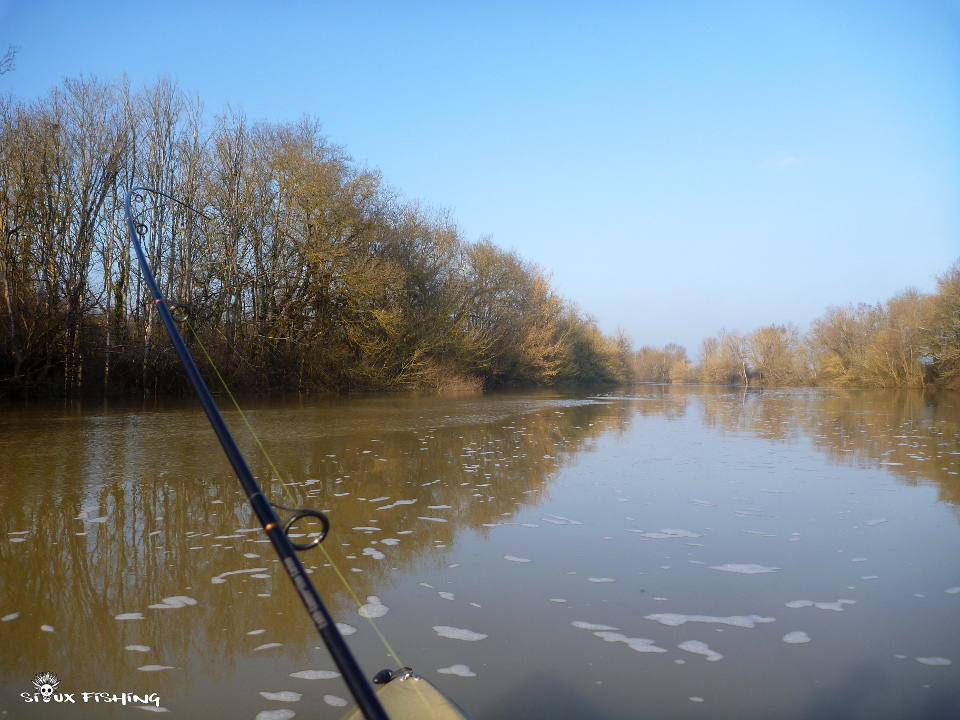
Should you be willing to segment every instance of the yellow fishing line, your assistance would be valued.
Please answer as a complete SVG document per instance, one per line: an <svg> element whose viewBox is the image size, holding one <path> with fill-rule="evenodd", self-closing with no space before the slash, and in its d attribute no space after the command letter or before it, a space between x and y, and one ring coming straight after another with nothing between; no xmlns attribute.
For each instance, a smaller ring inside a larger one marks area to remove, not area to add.
<svg viewBox="0 0 960 720"><path fill-rule="evenodd" d="M236 409L274 474L278 479L286 495L294 504L298 502L269 455L245 414L220 373L216 365L204 346L192 324L187 319L186 324L234 407ZM319 546L330 565L359 609L363 604L344 575L321 542ZM403 667L404 663L399 659L397 654L372 618L365 616L387 650L389 654L399 667Z"/></svg>

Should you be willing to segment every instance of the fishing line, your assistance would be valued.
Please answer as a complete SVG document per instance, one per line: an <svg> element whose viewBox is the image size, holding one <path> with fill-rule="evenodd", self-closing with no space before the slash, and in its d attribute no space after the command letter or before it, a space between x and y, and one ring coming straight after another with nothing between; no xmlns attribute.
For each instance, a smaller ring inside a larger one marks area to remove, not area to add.
<svg viewBox="0 0 960 720"><path fill-rule="evenodd" d="M274 505L266 496L253 474L224 419L185 342L171 311L176 308L183 322L189 314L189 307L167 302L158 285L139 239L139 233L147 231L147 225L135 223L132 205L134 195L141 202L147 192L169 199L205 217L203 213L161 191L140 186L128 191L125 198L125 221L142 274L158 313L211 425L254 511L320 636L331 655L366 720L389 720L370 682L364 674L298 556L298 548L290 539L290 523L311 514L323 521L326 517L316 511L297 511L292 520L282 527Z"/></svg>
<svg viewBox="0 0 960 720"><path fill-rule="evenodd" d="M321 542L330 531L329 519L321 511L288 507L272 502L265 496L223 418L177 326L186 325L286 494L296 504L297 500L264 446L190 321L191 304L168 301L160 290L139 240L139 234L147 231L147 226L134 221L131 200L143 201L147 192L163 197L205 218L211 219L199 210L161 191L144 187L136 187L128 191L125 200L126 223L143 276L164 326L226 455L232 465L253 509L327 648L363 715L369 720L389 720L378 697L367 680L299 558L297 552L320 545L329 564L360 610L363 606L355 591ZM380 671L372 680L379 685L399 677L416 677L408 667L404 667L397 654L372 618L360 612L370 623L381 642L400 669ZM321 531L308 543L295 543L290 535L294 523L308 517L321 520ZM426 698L422 687L412 684L423 706L436 718L437 710ZM275 509L288 511L293 514L282 527Z"/></svg>
<svg viewBox="0 0 960 720"><path fill-rule="evenodd" d="M201 351L234 407L240 416L288 498L295 504L299 503L270 456L219 370L189 319L184 317L183 322L187 326ZM364 604L360 599L347 579L321 542L322 537L308 547L313 547L318 545L335 573L356 605L359 610ZM368 621L391 657L400 667L405 666L372 617L364 616ZM287 510L293 510L282 506L277 506ZM293 520L287 526L292 526Z"/></svg>

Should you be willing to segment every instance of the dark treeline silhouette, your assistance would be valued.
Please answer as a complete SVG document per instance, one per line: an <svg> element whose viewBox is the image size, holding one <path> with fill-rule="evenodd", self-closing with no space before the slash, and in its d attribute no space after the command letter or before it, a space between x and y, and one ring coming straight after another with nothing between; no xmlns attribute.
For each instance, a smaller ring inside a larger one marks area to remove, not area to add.
<svg viewBox="0 0 960 720"><path fill-rule="evenodd" d="M342 149L322 135L320 123L307 117L295 123L252 122L232 108L210 119L199 102L163 76L155 84L133 91L127 80L67 79L38 100L0 99L0 396L178 393L187 385L131 256L122 207L126 191L137 184L156 188L203 212L203 216L149 194L135 208L152 268L168 298L193 308L184 335L195 348L202 344L230 385L246 391L287 390L329 391L615 383L627 381L625 358L630 341L604 336L594 320L555 293L547 272L486 240L468 242L448 215L403 199L374 171L356 166Z"/></svg>

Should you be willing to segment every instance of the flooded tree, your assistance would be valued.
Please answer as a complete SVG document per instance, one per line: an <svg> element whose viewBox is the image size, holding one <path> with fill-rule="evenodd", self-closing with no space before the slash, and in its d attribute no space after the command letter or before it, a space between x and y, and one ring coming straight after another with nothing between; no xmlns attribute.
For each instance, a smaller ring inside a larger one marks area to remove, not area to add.
<svg viewBox="0 0 960 720"><path fill-rule="evenodd" d="M681 382L687 378L690 364L687 355L686 349L676 344L668 344L662 347L642 346L635 354L635 366L636 380L640 382L651 382L658 383Z"/></svg>
<svg viewBox="0 0 960 720"><path fill-rule="evenodd" d="M955 389L960 389L960 260L952 268L938 279L937 291L930 299L927 306L926 326L922 330L923 344L920 360L941 385Z"/></svg>
<svg viewBox="0 0 960 720"><path fill-rule="evenodd" d="M459 386L531 386L562 382L610 382L627 380L623 342L602 335L593 319L579 314L553 289L549 273L486 240L468 242L445 212L426 211L387 186L377 172L356 166L344 150L323 137L320 122L306 117L295 123L253 122L229 107L208 123L200 100L188 96L167 76L136 91L125 81L69 80L34 102L0 98L0 392L43 392L69 396L92 391L162 393L182 391L186 383L165 334L157 332L155 312L138 271L131 266L123 203L127 190L139 184L161 191L134 204L145 250L161 288L169 300L188 308L187 342L201 345L229 383L244 389L336 390Z"/></svg>
<svg viewBox="0 0 960 720"><path fill-rule="evenodd" d="M746 360L752 373L759 382L775 385L793 385L803 383L806 375L802 357L802 335L795 325L770 325L759 328L750 334L746 341Z"/></svg>

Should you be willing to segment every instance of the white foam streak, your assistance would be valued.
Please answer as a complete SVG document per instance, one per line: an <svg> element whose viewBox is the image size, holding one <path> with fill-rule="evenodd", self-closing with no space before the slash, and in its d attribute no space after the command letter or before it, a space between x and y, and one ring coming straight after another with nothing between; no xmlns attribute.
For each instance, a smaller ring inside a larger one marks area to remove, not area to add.
<svg viewBox="0 0 960 720"><path fill-rule="evenodd" d="M917 657L916 661L922 664L930 666L948 666L952 664L952 661L946 658L938 657Z"/></svg>
<svg viewBox="0 0 960 720"><path fill-rule="evenodd" d="M478 641L487 638L488 635L476 632L466 629L462 629L449 626L433 626L433 630L441 637L466 641Z"/></svg>
<svg viewBox="0 0 960 720"><path fill-rule="evenodd" d="M686 641L676 646L680 649L691 653L705 656L708 661L717 661L723 658L721 654L711 650L707 644L700 641Z"/></svg>
<svg viewBox="0 0 960 720"><path fill-rule="evenodd" d="M377 596L368 596L368 602L358 609L358 615L369 619L383 617L388 612L389 608L381 602Z"/></svg>
<svg viewBox="0 0 960 720"><path fill-rule="evenodd" d="M618 628L611 626L599 624L594 624L583 621L575 621L571 623L572 626L580 629L584 629L592 631L613 631L618 630Z"/></svg>
<svg viewBox="0 0 960 720"><path fill-rule="evenodd" d="M321 680L332 679L340 677L340 673L336 671L326 670L302 670L290 674L290 677L307 680Z"/></svg>
<svg viewBox="0 0 960 720"><path fill-rule="evenodd" d="M725 564L718 566L710 566L710 569L727 572L746 574L754 574L771 573L781 569L777 567L768 567L757 564Z"/></svg>
<svg viewBox="0 0 960 720"><path fill-rule="evenodd" d="M257 714L255 720L291 720L296 714L293 710L285 709L277 710L262 711Z"/></svg>
<svg viewBox="0 0 960 720"><path fill-rule="evenodd" d="M301 700L303 694L292 691L287 691L271 692L261 691L260 695L268 700L279 702L297 702Z"/></svg>
<svg viewBox="0 0 960 720"><path fill-rule="evenodd" d="M635 651L642 653L663 653L668 651L666 649L656 646L652 640L641 638L630 638L620 633L607 631L600 631L592 633L607 642L622 642Z"/></svg>
<svg viewBox="0 0 960 720"><path fill-rule="evenodd" d="M679 626L688 622L712 624L721 624L735 627L752 628L757 624L764 624L774 622L775 618L764 617L756 615L722 617L699 615L688 615L669 613L661 613L645 616L645 619L652 620L671 627Z"/></svg>
<svg viewBox="0 0 960 720"><path fill-rule="evenodd" d="M186 596L171 596L173 597L163 598L162 603L153 604L148 607L158 609L172 609L181 608L190 605L196 605L198 601L193 598Z"/></svg>
<svg viewBox="0 0 960 720"><path fill-rule="evenodd" d="M253 568L249 569L244 569L225 572L210 579L213 584L220 584L226 582L225 578L233 575L253 573L263 573L267 572L268 568Z"/></svg>
<svg viewBox="0 0 960 720"><path fill-rule="evenodd" d="M456 664L446 668L441 668L436 672L443 674L450 674L465 677L476 677L476 674L466 665L460 664Z"/></svg>
<svg viewBox="0 0 960 720"><path fill-rule="evenodd" d="M379 511L390 509L399 506L406 505L410 505L416 503L418 499L413 499L409 500L400 500L388 505L381 506L376 509Z"/></svg>

